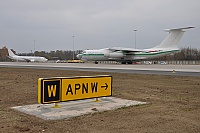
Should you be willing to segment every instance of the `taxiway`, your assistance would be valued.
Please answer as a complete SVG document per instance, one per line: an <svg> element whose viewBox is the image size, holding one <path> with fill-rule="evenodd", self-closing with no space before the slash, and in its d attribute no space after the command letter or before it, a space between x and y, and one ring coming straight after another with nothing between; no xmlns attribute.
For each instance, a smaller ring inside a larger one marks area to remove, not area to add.
<svg viewBox="0 0 200 133"><path fill-rule="evenodd" d="M65 70L87 71L96 71L105 72L124 73L130 73L145 74L149 74L168 75L187 76L200 76L200 65L132 65L112 64L102 64L82 63L39 63L33 62L29 63L23 62L0 62L0 67L6 67L25 68L45 69Z"/></svg>

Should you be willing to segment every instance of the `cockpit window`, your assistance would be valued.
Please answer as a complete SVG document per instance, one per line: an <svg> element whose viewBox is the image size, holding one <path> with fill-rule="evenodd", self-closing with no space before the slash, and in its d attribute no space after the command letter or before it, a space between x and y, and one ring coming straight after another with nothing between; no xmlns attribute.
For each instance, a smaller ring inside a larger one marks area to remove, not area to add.
<svg viewBox="0 0 200 133"><path fill-rule="evenodd" d="M83 54L87 52L85 51L82 52Z"/></svg>

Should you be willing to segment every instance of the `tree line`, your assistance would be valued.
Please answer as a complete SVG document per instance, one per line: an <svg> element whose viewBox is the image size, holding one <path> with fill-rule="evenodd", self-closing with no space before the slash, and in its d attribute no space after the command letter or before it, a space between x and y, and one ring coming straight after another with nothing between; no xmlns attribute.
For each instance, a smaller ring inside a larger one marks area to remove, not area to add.
<svg viewBox="0 0 200 133"><path fill-rule="evenodd" d="M82 52L82 50L72 51L71 50L67 51L59 50L55 50L57 51L44 52L46 51L36 51L33 53L21 53L17 55L35 56L41 56L45 57L50 60L72 60L74 56L74 59L78 59L76 57L76 55ZM164 60L163 61L180 60L200 60L200 50L195 48L187 47L185 48L181 48L179 52L168 55L163 57L157 58L158 61Z"/></svg>
<svg viewBox="0 0 200 133"><path fill-rule="evenodd" d="M186 48L181 48L179 52L174 53L164 57L158 58L158 60L164 60L168 61L175 60L200 60L200 50L195 48L188 47Z"/></svg>

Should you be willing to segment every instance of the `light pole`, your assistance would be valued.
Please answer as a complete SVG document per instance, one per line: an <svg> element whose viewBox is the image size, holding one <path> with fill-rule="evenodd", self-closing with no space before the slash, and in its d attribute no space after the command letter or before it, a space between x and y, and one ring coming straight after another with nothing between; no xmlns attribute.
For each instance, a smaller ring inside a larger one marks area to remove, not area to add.
<svg viewBox="0 0 200 133"><path fill-rule="evenodd" d="M136 34L137 30L136 29L134 30L135 34L135 50L136 48Z"/></svg>
<svg viewBox="0 0 200 133"><path fill-rule="evenodd" d="M73 36L73 61L74 59L74 37L76 36Z"/></svg>
<svg viewBox="0 0 200 133"><path fill-rule="evenodd" d="M34 41L34 57L35 55L35 39Z"/></svg>

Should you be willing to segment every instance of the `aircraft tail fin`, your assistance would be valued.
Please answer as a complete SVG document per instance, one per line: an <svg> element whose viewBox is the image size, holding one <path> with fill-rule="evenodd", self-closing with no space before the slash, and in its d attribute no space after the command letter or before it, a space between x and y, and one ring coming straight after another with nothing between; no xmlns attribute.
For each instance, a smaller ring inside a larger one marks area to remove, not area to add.
<svg viewBox="0 0 200 133"><path fill-rule="evenodd" d="M182 37L186 29L195 28L193 27L184 27L184 28L168 29L164 30L168 32L169 32L168 36L158 45L154 48L177 48L178 44L179 44L180 40Z"/></svg>
<svg viewBox="0 0 200 133"><path fill-rule="evenodd" d="M8 49L8 53L10 57L15 56L15 54L10 50L12 49Z"/></svg>

